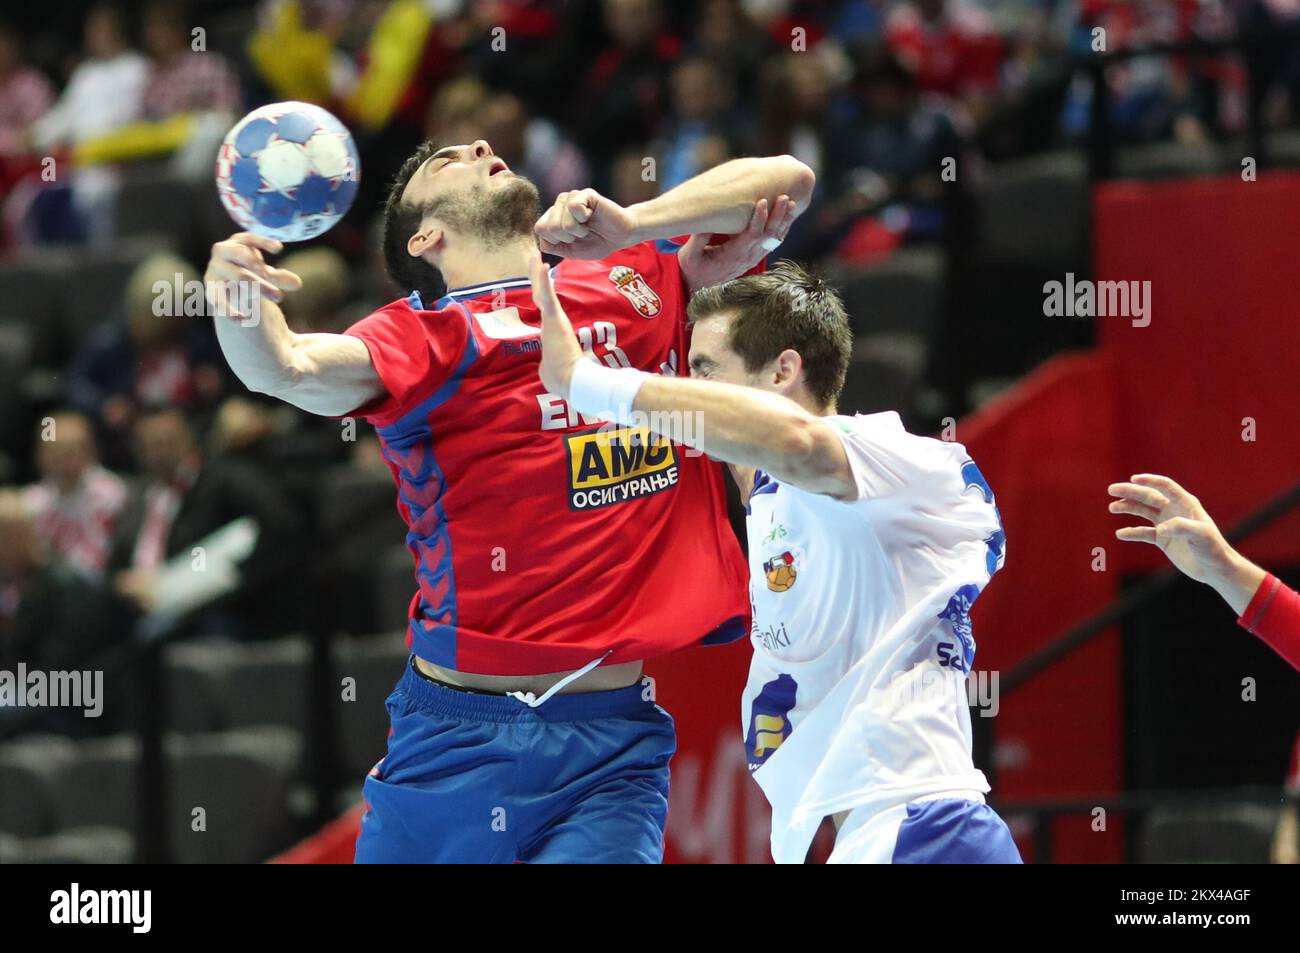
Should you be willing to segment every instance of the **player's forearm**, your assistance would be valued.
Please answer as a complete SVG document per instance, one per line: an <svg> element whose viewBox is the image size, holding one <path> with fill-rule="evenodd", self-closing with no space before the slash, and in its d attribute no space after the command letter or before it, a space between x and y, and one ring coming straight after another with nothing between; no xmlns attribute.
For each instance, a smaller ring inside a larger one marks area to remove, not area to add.
<svg viewBox="0 0 1300 953"><path fill-rule="evenodd" d="M799 212L808 207L816 177L809 167L790 155L734 159L708 170L656 198L630 207L636 221L636 241L645 241L669 238L685 234L707 233L734 234L742 231L749 222L756 202L765 198L772 204L783 194L793 199Z"/></svg>
<svg viewBox="0 0 1300 953"><path fill-rule="evenodd" d="M216 317L215 324L218 342L232 370L241 382L251 391L277 396L290 383L295 335L288 327L279 307L264 297L259 301L255 319Z"/></svg>
<svg viewBox="0 0 1300 953"><path fill-rule="evenodd" d="M651 375L641 385L632 408L644 415L653 430L704 452L718 460L741 467L760 468L779 480L813 492L845 497L852 491L843 448L825 423L781 395L723 383Z"/></svg>

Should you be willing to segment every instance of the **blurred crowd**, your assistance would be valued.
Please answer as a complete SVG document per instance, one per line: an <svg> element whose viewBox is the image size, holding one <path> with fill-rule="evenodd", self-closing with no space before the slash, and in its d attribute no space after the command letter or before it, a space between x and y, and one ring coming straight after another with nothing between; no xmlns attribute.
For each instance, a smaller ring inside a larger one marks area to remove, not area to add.
<svg viewBox="0 0 1300 953"><path fill-rule="evenodd" d="M71 21L56 29L47 15L30 25L16 12L0 25L0 193L6 242L111 241L113 181L125 163L161 158L194 177L210 176L214 147L237 114L260 103L288 99L315 101L342 116L361 139L368 211L384 179L420 139L488 139L511 166L535 179L545 198L573 186L592 185L629 204L737 154L791 152L820 174L819 209L802 224L799 250L857 258L883 254L900 241L933 235L941 223L931 172L940 159L965 153L998 160L1082 138L1089 125L1094 87L1072 64L1091 56L1174 42L1219 40L1242 33L1273 38L1300 14L1296 0L508 0L263 0L257 3L161 2L64 4ZM1108 70L1110 123L1119 142L1198 141L1241 133L1252 105L1244 57L1233 51L1126 57ZM1284 126L1300 114L1300 59L1283 43L1251 54L1266 85L1258 105L1269 123Z"/></svg>
<svg viewBox="0 0 1300 953"><path fill-rule="evenodd" d="M544 201L567 189L592 185L625 205L644 200L734 155L791 153L818 172L818 197L791 234L783 254L852 266L886 259L903 245L940 238L946 215L938 171L946 158L994 162L1074 143L1088 133L1094 87L1074 64L1094 54L1175 41L1276 34L1300 16L1296 0L264 0L259 2L48 3L28 12L9 6L0 15L0 256L116 248L120 183L141 171L210 185L216 146L239 114L263 103L291 99L316 102L341 116L357 137L364 175L353 212L323 240L281 261L305 280L285 309L298 330L339 330L399 293L384 276L374 235L385 181L425 137L448 143L485 138L513 169L537 182ZM300 594L285 582L314 514L304 489L321 466L384 467L366 435L340 440L338 425L248 396L228 372L207 321L158 318L155 285L199 278L198 247L151 253L132 269L119 300L103 301L61 367L46 406L19 426L0 429L0 534L0 668L73 666L130 633L132 621L149 612L161 568L234 518L252 515L262 528L247 589L190 621L192 631L247 640L293 627ZM1206 53L1128 57L1107 73L1111 127L1122 142L1203 141L1241 134L1252 102L1240 53ZM1283 43L1252 54L1268 85L1254 90L1267 123L1285 127L1300 117L1300 59Z"/></svg>

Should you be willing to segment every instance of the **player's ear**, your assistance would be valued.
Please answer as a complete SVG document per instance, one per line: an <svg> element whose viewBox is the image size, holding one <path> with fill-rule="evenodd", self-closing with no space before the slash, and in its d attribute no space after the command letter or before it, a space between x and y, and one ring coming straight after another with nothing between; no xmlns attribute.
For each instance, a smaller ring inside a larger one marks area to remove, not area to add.
<svg viewBox="0 0 1300 953"><path fill-rule="evenodd" d="M413 257L422 257L431 250L439 251L444 241L444 229L434 221L422 225L420 229L412 235L407 244L407 252Z"/></svg>
<svg viewBox="0 0 1300 953"><path fill-rule="evenodd" d="M780 353L772 363L772 381L779 389L785 389L797 382L802 371L802 357L796 350L788 348Z"/></svg>

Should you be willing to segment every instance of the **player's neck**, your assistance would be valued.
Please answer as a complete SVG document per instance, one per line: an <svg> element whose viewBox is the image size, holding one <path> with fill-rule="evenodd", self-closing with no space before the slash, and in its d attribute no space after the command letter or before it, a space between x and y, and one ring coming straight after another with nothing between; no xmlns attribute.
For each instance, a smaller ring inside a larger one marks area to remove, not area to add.
<svg viewBox="0 0 1300 953"><path fill-rule="evenodd" d="M536 239L529 233L507 243L488 248L473 245L449 249L445 252L440 263L440 270L449 289L464 288L492 282L524 277L529 274L529 261L537 250Z"/></svg>

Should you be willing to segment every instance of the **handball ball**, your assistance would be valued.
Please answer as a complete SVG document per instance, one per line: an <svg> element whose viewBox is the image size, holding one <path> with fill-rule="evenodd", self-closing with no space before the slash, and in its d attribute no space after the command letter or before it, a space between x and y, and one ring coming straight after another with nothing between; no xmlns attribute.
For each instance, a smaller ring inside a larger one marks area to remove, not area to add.
<svg viewBox="0 0 1300 953"><path fill-rule="evenodd" d="M308 240L326 232L347 212L355 196L361 169L354 140L344 125L328 111L311 104L291 101L266 105L247 114L227 133L216 160L216 182L221 201L235 222L248 231L287 242Z"/></svg>

